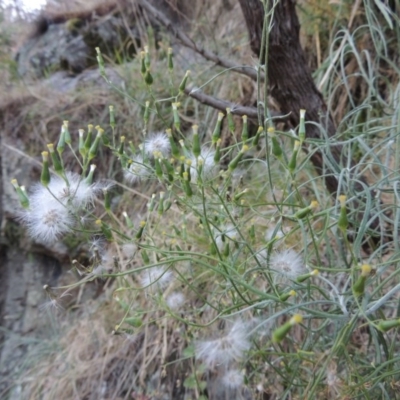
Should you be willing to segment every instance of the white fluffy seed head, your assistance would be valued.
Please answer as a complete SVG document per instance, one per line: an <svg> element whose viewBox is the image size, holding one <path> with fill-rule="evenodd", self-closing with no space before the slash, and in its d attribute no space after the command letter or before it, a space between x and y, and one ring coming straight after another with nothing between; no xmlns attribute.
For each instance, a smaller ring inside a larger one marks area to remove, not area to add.
<svg viewBox="0 0 400 400"><path fill-rule="evenodd" d="M173 273L169 270L162 266L155 267L149 268L143 271L140 278L140 282L142 287L152 291L161 290L167 287L173 279Z"/></svg>
<svg viewBox="0 0 400 400"><path fill-rule="evenodd" d="M195 346L197 358L201 359L208 368L212 369L218 366L228 366L233 361L239 361L243 359L245 353L249 350L251 346L248 335L248 325L241 320L237 320L232 323L227 322L229 326L221 332L219 337L211 340L200 340L196 342Z"/></svg>
<svg viewBox="0 0 400 400"><path fill-rule="evenodd" d="M229 370L225 372L221 379L221 384L222 382L223 386L229 389L236 389L240 388L243 384L244 378L243 374L240 370L232 369L234 370Z"/></svg>
<svg viewBox="0 0 400 400"><path fill-rule="evenodd" d="M198 169L201 164L201 175L203 180L207 180L211 179L216 175L217 171L217 167L214 160L215 151L207 147L203 147L202 146L200 156L196 158L194 154L189 155L190 165L190 169L191 179L193 183L197 182L198 176Z"/></svg>
<svg viewBox="0 0 400 400"><path fill-rule="evenodd" d="M161 153L163 157L168 157L170 153L171 149L170 141L168 137L165 133L159 132L161 133L155 133L149 134L144 143L144 150L148 157L152 158L155 153Z"/></svg>
<svg viewBox="0 0 400 400"><path fill-rule="evenodd" d="M132 162L128 168L124 172L125 180L132 184L133 184L142 180L148 179L151 175L151 169L146 165L144 160L141 155L137 155L132 158Z"/></svg>
<svg viewBox="0 0 400 400"><path fill-rule="evenodd" d="M169 308L173 310L177 310L181 308L184 304L186 299L182 292L173 292L166 297L166 303Z"/></svg>
<svg viewBox="0 0 400 400"><path fill-rule="evenodd" d="M233 240L237 240L239 238L239 234L237 230L233 224L227 224L226 226L221 228L220 232L216 233L215 236L215 242L219 250L219 251L223 251L224 248L226 243L228 243Z"/></svg>
<svg viewBox="0 0 400 400"><path fill-rule="evenodd" d="M271 269L277 273L286 277L290 279L294 279L305 272L305 267L302 260L300 255L293 250L291 249L275 253L270 257L270 261L269 265Z"/></svg>

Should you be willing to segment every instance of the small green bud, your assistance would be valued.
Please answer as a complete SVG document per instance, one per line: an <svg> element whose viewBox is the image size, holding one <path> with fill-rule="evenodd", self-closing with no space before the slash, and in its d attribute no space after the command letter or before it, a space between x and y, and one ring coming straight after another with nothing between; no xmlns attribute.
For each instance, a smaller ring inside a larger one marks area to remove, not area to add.
<svg viewBox="0 0 400 400"><path fill-rule="evenodd" d="M145 52L143 51L140 52L141 62L141 74L144 76L147 70L145 60Z"/></svg>
<svg viewBox="0 0 400 400"><path fill-rule="evenodd" d="M181 126L180 119L178 111L178 106L179 108L180 104L179 102L174 102L173 104L172 102L172 107L174 123L175 128L179 131Z"/></svg>
<svg viewBox="0 0 400 400"><path fill-rule="evenodd" d="M193 128L193 144L192 151L196 158L198 158L201 152L200 141L198 131L198 125L193 125L192 130Z"/></svg>
<svg viewBox="0 0 400 400"><path fill-rule="evenodd" d="M296 278L296 282L301 283L314 276L317 276L319 273L320 272L316 269L314 269L311 273L307 273L307 274L300 275Z"/></svg>
<svg viewBox="0 0 400 400"><path fill-rule="evenodd" d="M99 148L101 138L102 138L104 131L100 126L96 126L97 132L97 134L89 150L88 158L91 160L96 156Z"/></svg>
<svg viewBox="0 0 400 400"><path fill-rule="evenodd" d="M189 177L188 172L184 171L186 172L183 172L183 182L184 190L187 196L190 197L193 195L192 189L191 189Z"/></svg>
<svg viewBox="0 0 400 400"><path fill-rule="evenodd" d="M365 288L365 284L367 279L370 274L372 269L370 265L366 264L365 264L361 266L361 274L359 278L357 280L352 287L354 295L358 297L364 294Z"/></svg>
<svg viewBox="0 0 400 400"><path fill-rule="evenodd" d="M57 151L61 157L62 154L65 148L65 142L66 144L65 137L65 132L64 125L62 125L60 136L57 146Z"/></svg>
<svg viewBox="0 0 400 400"><path fill-rule="evenodd" d="M184 91L186 87L187 81L190 74L190 70L189 70L187 71L186 71L185 75L182 81L179 86L179 91L180 93L184 92Z"/></svg>
<svg viewBox="0 0 400 400"><path fill-rule="evenodd" d="M58 175L64 175L64 169L57 154L55 153L54 149L54 145L51 143L47 145L52 161L54 169Z"/></svg>
<svg viewBox="0 0 400 400"><path fill-rule="evenodd" d="M315 200L311 202L311 203L309 206L302 209L301 209L295 213L294 218L298 219L302 219L314 211L319 207L319 203Z"/></svg>
<svg viewBox="0 0 400 400"><path fill-rule="evenodd" d="M297 158L300 146L300 141L295 140L293 153L288 165L289 172L293 175L294 171L295 172L297 164Z"/></svg>
<svg viewBox="0 0 400 400"><path fill-rule="evenodd" d="M252 145L255 146L257 146L262 133L264 132L264 128L261 126L259 126L256 134L254 138L253 139Z"/></svg>
<svg viewBox="0 0 400 400"><path fill-rule="evenodd" d="M385 320L378 323L378 329L383 332L386 332L394 328L400 327L400 319L393 319L391 320Z"/></svg>
<svg viewBox="0 0 400 400"><path fill-rule="evenodd" d="M241 160L244 154L249 148L247 145L243 145L242 149L241 150L236 156L229 164L228 167L230 171L233 171L237 166Z"/></svg>
<svg viewBox="0 0 400 400"><path fill-rule="evenodd" d="M64 122L63 120L63 128L61 128L65 130L65 142L69 145L71 145L71 136L70 134L68 124L69 126L69 121L65 120Z"/></svg>
<svg viewBox="0 0 400 400"><path fill-rule="evenodd" d="M88 127L88 133L85 141L85 145L86 153L88 152L92 144L92 140L93 128L94 128L92 124L89 124Z"/></svg>
<svg viewBox="0 0 400 400"><path fill-rule="evenodd" d="M144 80L147 85L150 86L152 85L154 81L152 76L150 70L146 70L146 72L144 76Z"/></svg>
<svg viewBox="0 0 400 400"><path fill-rule="evenodd" d="M119 155L123 155L124 151L124 148L125 138L126 140L125 136L121 136L120 139L120 144L119 149L118 151Z"/></svg>
<svg viewBox="0 0 400 400"><path fill-rule="evenodd" d="M29 199L25 191L19 185L17 180L16 179L12 179L11 182L17 193L21 206L26 209L29 208L29 203L30 205Z"/></svg>
<svg viewBox="0 0 400 400"><path fill-rule="evenodd" d="M219 112L217 122L212 135L212 144L216 144L218 140L220 137L222 121L224 117L224 114L221 112Z"/></svg>
<svg viewBox="0 0 400 400"><path fill-rule="evenodd" d="M278 343L282 341L286 336L292 327L293 326L301 323L303 319L303 317L299 314L295 314L290 320L280 327L276 329L273 333L272 338L273 342Z"/></svg>
<svg viewBox="0 0 400 400"><path fill-rule="evenodd" d="M93 179L95 168L96 170L96 165L92 164L91 166L90 164L90 169L88 174L84 181L86 184L91 185L93 183Z"/></svg>
<svg viewBox="0 0 400 400"><path fill-rule="evenodd" d="M138 231L135 236L137 240L138 239L141 239L143 234L144 229L146 225L146 222L145 221L141 221L140 224Z"/></svg>
<svg viewBox="0 0 400 400"><path fill-rule="evenodd" d="M170 129L166 129L166 133L168 137L170 143L172 155L177 158L180 156L180 152L178 147L172 135L172 130Z"/></svg>
<svg viewBox="0 0 400 400"><path fill-rule="evenodd" d="M221 158L221 150L220 152L221 139L218 139L216 143L216 147L214 157L214 161L217 165L218 164Z"/></svg>
<svg viewBox="0 0 400 400"><path fill-rule="evenodd" d="M228 124L229 131L232 133L236 132L235 131L235 125L231 111L230 107L226 108Z"/></svg>
<svg viewBox="0 0 400 400"><path fill-rule="evenodd" d="M290 291L286 293L281 294L279 297L279 299L283 302L287 301L289 298L296 295L296 292L293 290Z"/></svg>

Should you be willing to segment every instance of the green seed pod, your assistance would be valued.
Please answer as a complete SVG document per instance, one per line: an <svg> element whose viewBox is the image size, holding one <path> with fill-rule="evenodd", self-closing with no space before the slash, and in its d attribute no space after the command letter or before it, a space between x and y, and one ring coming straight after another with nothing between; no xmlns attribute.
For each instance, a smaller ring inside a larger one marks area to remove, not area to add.
<svg viewBox="0 0 400 400"><path fill-rule="evenodd" d="M65 131L65 143L68 143L66 144L71 145L71 136L69 130L69 126L68 128L69 121L65 120L64 122L63 120L63 128Z"/></svg>
<svg viewBox="0 0 400 400"><path fill-rule="evenodd" d="M386 332L394 328L400 327L400 319L391 319L393 320L388 320L382 321L378 323L378 329L383 332Z"/></svg>
<svg viewBox="0 0 400 400"><path fill-rule="evenodd" d="M297 164L297 158L300 146L300 141L295 140L294 148L293 153L288 165L289 172L293 175L294 171L295 172Z"/></svg>
<svg viewBox="0 0 400 400"><path fill-rule="evenodd" d="M370 265L366 264L365 264L361 266L361 275L353 285L352 287L354 295L358 297L364 294L366 281L370 274L372 269Z"/></svg>
<svg viewBox="0 0 400 400"><path fill-rule="evenodd" d="M154 81L152 76L150 72L150 70L146 70L146 72L144 76L144 80L147 85L150 86L152 85Z"/></svg>
<svg viewBox="0 0 400 400"><path fill-rule="evenodd" d="M185 171L183 174L183 183L185 194L189 197L191 197L193 194L190 184L188 173L188 172Z"/></svg>
<svg viewBox="0 0 400 400"><path fill-rule="evenodd" d="M198 158L201 153L201 149L199 136L198 131L198 125L193 125L192 130L193 128L193 144L192 151L195 157Z"/></svg>
<svg viewBox="0 0 400 400"><path fill-rule="evenodd" d="M317 201L312 201L310 205L310 206L301 209L295 213L294 218L298 219L302 219L304 218L318 208L319 205Z"/></svg>
<svg viewBox="0 0 400 400"><path fill-rule="evenodd" d="M109 226L101 220L100 219L95 222L96 224L96 225L100 226L102 233L109 242L113 241L113 238L111 230Z"/></svg>
<svg viewBox="0 0 400 400"><path fill-rule="evenodd" d="M298 314L295 314L290 320L280 327L275 330L272 335L272 341L276 343L278 343L282 341L286 336L290 330L292 326L296 325L302 322L302 316Z"/></svg>
<svg viewBox="0 0 400 400"><path fill-rule="evenodd" d="M296 278L296 282L301 283L314 276L317 276L319 273L320 272L316 269L309 273L301 275L300 275Z"/></svg>
<svg viewBox="0 0 400 400"><path fill-rule="evenodd" d="M104 206L106 211L109 212L111 209L111 198L109 190L106 188L105 188L101 191L103 191L104 199Z"/></svg>
<svg viewBox="0 0 400 400"><path fill-rule="evenodd" d="M41 182L44 187L48 187L48 185L50 181L50 175L48 157L48 153L47 151L43 151L42 154L43 163L42 167L41 178L40 177Z"/></svg>
<svg viewBox="0 0 400 400"><path fill-rule="evenodd" d="M275 130L275 129L271 127L272 128L268 128L268 134L271 140L272 146L272 153L278 160L283 161L283 151L276 137Z"/></svg>
<svg viewBox="0 0 400 400"><path fill-rule="evenodd" d="M17 180L16 179L12 179L11 182L17 193L20 203L23 208L28 209L30 204L29 199L26 193L19 185Z"/></svg>
<svg viewBox="0 0 400 400"><path fill-rule="evenodd" d="M221 150L220 152L221 139L218 139L216 143L216 147L214 157L214 161L217 165L218 164L221 158Z"/></svg>
<svg viewBox="0 0 400 400"><path fill-rule="evenodd" d="M180 151L177 145L174 140L173 136L172 135L172 130L170 129L166 129L166 133L168 137L170 144L171 148L171 152L174 157L178 158L180 155Z"/></svg>
<svg viewBox="0 0 400 400"><path fill-rule="evenodd" d="M57 174L62 176L64 173L64 169L57 154L55 153L54 149L54 145L51 143L47 145L52 161L54 169L55 170Z"/></svg>
<svg viewBox="0 0 400 400"><path fill-rule="evenodd" d="M64 124L61 129L60 137L57 146L57 151L61 157L62 154L65 148L65 133Z"/></svg>
<svg viewBox="0 0 400 400"><path fill-rule="evenodd" d="M162 178L163 174L162 168L161 165L160 159L156 158L154 160L155 166L155 170L156 176L160 179Z"/></svg>
<svg viewBox="0 0 400 400"><path fill-rule="evenodd" d="M229 131L232 133L236 132L235 131L235 125L231 111L230 107L226 108L228 124Z"/></svg>
<svg viewBox="0 0 400 400"><path fill-rule="evenodd" d="M179 102L174 102L173 104L172 102L172 107L174 124L175 128L179 131L180 131L180 125L181 127L180 119L178 111L178 106L179 108L180 104Z"/></svg>
<svg viewBox="0 0 400 400"><path fill-rule="evenodd" d="M93 128L94 128L92 124L89 124L88 127L88 133L85 141L85 145L86 153L88 153L90 148L92 144L92 142Z"/></svg>
<svg viewBox="0 0 400 400"><path fill-rule="evenodd" d="M144 229L146 225L146 222L145 221L141 221L140 224L139 229L135 236L137 240L138 239L141 239L143 234ZM144 249L142 252L143 253Z"/></svg>
<svg viewBox="0 0 400 400"><path fill-rule="evenodd" d="M281 294L279 297L280 301L284 302L286 301L292 296L296 295L296 292L293 290L290 291L286 293Z"/></svg>
<svg viewBox="0 0 400 400"><path fill-rule="evenodd" d="M104 131L100 126L97 126L96 129L97 129L97 133L96 137L91 146L89 150L88 156L89 160L92 160L97 154L100 143L100 141L103 135Z"/></svg>
<svg viewBox="0 0 400 400"><path fill-rule="evenodd" d="M224 117L224 114L221 112L219 112L217 122L212 135L212 144L216 144L220 137L222 121Z"/></svg>
<svg viewBox="0 0 400 400"><path fill-rule="evenodd" d="M90 169L88 174L84 181L87 185L91 185L93 183L93 179L95 168L96 170L96 165L92 164L91 166L90 164Z"/></svg>
<svg viewBox="0 0 400 400"><path fill-rule="evenodd" d="M261 135L264 131L264 128L261 126L259 126L256 134L254 138L253 139L252 145L255 146L257 146L259 142Z"/></svg>
<svg viewBox="0 0 400 400"><path fill-rule="evenodd" d="M182 93L183 93L186 87L187 81L190 74L190 70L186 71L185 75L182 81L179 86L179 92Z"/></svg>
<svg viewBox="0 0 400 400"><path fill-rule="evenodd" d="M233 171L237 166L241 160L244 154L248 149L248 147L247 145L243 145L242 149L230 163L229 162L228 169L231 171Z"/></svg>

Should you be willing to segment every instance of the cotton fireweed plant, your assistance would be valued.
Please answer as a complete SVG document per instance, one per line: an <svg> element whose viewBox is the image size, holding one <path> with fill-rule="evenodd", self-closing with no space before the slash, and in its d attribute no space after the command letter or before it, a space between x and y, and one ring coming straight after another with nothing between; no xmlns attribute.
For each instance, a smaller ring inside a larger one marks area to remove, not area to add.
<svg viewBox="0 0 400 400"><path fill-rule="evenodd" d="M216 115L214 124L201 128L195 124L188 132L181 127L181 103L189 75L185 74L170 99L155 99L149 50L141 52L141 71L148 90L148 100L143 106L143 135L139 144L127 136L116 134L116 110L110 105L110 128L105 131L100 127L80 130L77 149L64 122L56 151L52 145L43 154L43 170L40 182L27 191L13 180L22 208L19 214L32 237L50 243L72 233L83 233L92 239L90 265L82 265L78 259L73 264L85 281L99 275L115 278L114 300L124 309L124 318L116 323L114 334L133 335L144 326L166 321L182 332L187 347L174 362L189 360L192 369L184 382L185 387L200 396L221 391L229 398L238 398L246 383L249 387L273 384L284 391L311 398L330 382L350 390L357 367L347 359L344 349L354 350L353 336L368 328L373 350L364 353L363 375L371 390L379 391L383 373L396 379L398 362L393 333L400 325L395 305L399 290L396 253L388 259L383 257L387 244L372 246L369 254L363 251L366 236L375 234L372 223L376 217L381 228L386 218L384 212L395 212L393 205L381 203L366 187L356 194L350 182L351 170L336 169L341 191L334 200L323 190L323 177L317 177L311 168L309 159L315 151L325 156L326 144L306 138L305 110L300 110L300 126L295 130L283 133L269 117L253 133L245 115L239 122L230 109ZM114 183L132 187L138 193L152 181L155 193L147 193L148 203L143 216L132 215L129 209L111 210L110 183L94 182L94 172L99 146L104 146L120 160L125 182ZM358 172L365 173L371 158L382 174L391 169L380 161L390 150L388 140L374 147L361 137L366 152ZM71 172L61 161L66 142L81 168L81 174ZM396 186L396 171L384 175L387 190ZM163 130L153 130L149 120L159 119L165 125ZM160 352L160 369L168 368L167 353ZM101 55L98 51L100 73L108 81ZM174 71L171 50L167 60L172 80ZM379 371L371 364L376 360L387 364ZM214 376L214 385L207 387L206 376ZM352 140L340 144L350 151ZM333 164L328 150L325 162ZM302 154L302 147L307 146L308 154ZM142 308L144 296L147 309Z"/></svg>

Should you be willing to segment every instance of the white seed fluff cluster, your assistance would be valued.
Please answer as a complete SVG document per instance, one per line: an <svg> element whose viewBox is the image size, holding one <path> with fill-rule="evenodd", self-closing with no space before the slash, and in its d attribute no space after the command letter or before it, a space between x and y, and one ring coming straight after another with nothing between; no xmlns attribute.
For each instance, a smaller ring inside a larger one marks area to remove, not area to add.
<svg viewBox="0 0 400 400"><path fill-rule="evenodd" d="M229 389L236 389L242 386L243 385L244 377L242 372L238 370L234 369L225 372L221 379L223 386Z"/></svg>
<svg viewBox="0 0 400 400"><path fill-rule="evenodd" d="M125 168L124 174L125 178L129 183L133 184L142 180L148 179L151 175L152 171L148 165L146 165L145 161L142 156L143 155L138 154L132 158L132 162L126 170Z"/></svg>
<svg viewBox="0 0 400 400"><path fill-rule="evenodd" d="M144 150L148 157L153 157L155 152L157 154L160 153L165 158L169 156L171 149L170 142L168 136L164 133L151 133L146 139L144 143Z"/></svg>
<svg viewBox="0 0 400 400"><path fill-rule="evenodd" d="M207 147L203 147L202 146L200 156L196 158L194 154L190 154L189 159L191 163L190 169L190 173L192 182L196 183L198 179L198 175L199 165L201 164L202 168L201 172L201 176L203 180L207 180L211 179L215 176L217 172L217 168L214 159L215 151Z"/></svg>
<svg viewBox="0 0 400 400"><path fill-rule="evenodd" d="M184 304L186 300L184 294L180 292L173 292L166 297L166 303L168 307L172 310L177 310L181 308Z"/></svg>
<svg viewBox="0 0 400 400"><path fill-rule="evenodd" d="M87 209L93 202L97 194L101 189L102 185L91 185L82 180L80 175L67 171L65 180L57 176L52 176L47 188L38 183L33 187L32 192L29 196L29 209L20 212L20 218L27 226L28 232L30 236L40 241L50 244L71 231L76 221L76 218L82 209Z"/></svg>
<svg viewBox="0 0 400 400"><path fill-rule="evenodd" d="M224 248L226 243L232 240L236 240L239 238L239 234L237 230L234 226L233 224L228 224L224 227L221 227L221 231L216 234L215 237L215 242L219 250L219 251L223 251Z"/></svg>
<svg viewBox="0 0 400 400"><path fill-rule="evenodd" d="M160 290L166 288L173 279L173 273L169 270L162 266L155 267L149 268L142 272L140 280L141 286L150 290Z"/></svg>
<svg viewBox="0 0 400 400"><path fill-rule="evenodd" d="M196 357L200 359L211 369L218 366L227 366L234 361L240 361L251 346L248 335L249 326L241 320L237 320L222 332L220 337L210 340L202 340L195 343Z"/></svg>
<svg viewBox="0 0 400 400"><path fill-rule="evenodd" d="M294 279L305 272L305 267L300 255L293 250L289 249L271 255L269 265L272 270L281 275L290 279Z"/></svg>

